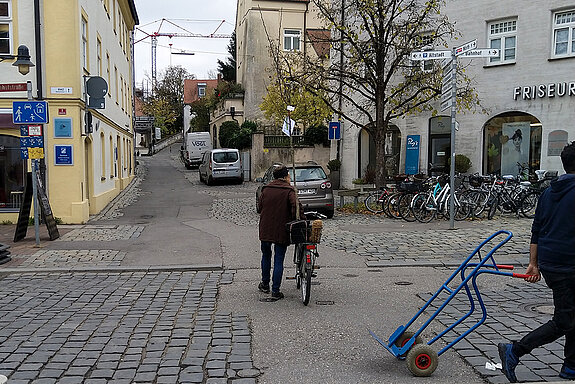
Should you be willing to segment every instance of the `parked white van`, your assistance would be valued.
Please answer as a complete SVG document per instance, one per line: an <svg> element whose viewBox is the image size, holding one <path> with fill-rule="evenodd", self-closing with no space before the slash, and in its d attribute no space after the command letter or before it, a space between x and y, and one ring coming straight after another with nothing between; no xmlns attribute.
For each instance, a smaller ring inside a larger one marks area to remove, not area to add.
<svg viewBox="0 0 575 384"><path fill-rule="evenodd" d="M209 132L189 132L184 134L184 141L181 150L181 159L187 169L199 166L203 155L205 152L212 149L211 137Z"/></svg>
<svg viewBox="0 0 575 384"><path fill-rule="evenodd" d="M208 185L212 185L214 181L225 180L230 180L235 181L241 184L244 179L243 172L243 168L240 155L239 150L235 149L213 149L204 153L202 160L199 166L199 177L200 181L204 182Z"/></svg>

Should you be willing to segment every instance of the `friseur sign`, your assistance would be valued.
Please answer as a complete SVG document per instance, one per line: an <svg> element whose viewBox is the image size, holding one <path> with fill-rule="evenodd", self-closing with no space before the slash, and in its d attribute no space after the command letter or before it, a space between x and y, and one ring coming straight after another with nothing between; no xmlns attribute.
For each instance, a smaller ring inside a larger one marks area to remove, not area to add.
<svg viewBox="0 0 575 384"><path fill-rule="evenodd" d="M562 82L558 83L543 84L528 86L518 86L513 89L513 99L516 100L520 98L523 100L528 100L559 97L570 96L568 97L575 96L575 82Z"/></svg>

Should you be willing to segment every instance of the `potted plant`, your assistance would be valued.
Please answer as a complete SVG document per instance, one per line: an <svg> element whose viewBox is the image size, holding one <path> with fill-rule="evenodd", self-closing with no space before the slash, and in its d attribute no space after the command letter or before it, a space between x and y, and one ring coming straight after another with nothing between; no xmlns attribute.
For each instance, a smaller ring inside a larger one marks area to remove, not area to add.
<svg viewBox="0 0 575 384"><path fill-rule="evenodd" d="M339 189L340 187L340 175L341 161L338 159L331 159L327 164L327 168L328 168L330 172L329 177L332 185L332 189Z"/></svg>

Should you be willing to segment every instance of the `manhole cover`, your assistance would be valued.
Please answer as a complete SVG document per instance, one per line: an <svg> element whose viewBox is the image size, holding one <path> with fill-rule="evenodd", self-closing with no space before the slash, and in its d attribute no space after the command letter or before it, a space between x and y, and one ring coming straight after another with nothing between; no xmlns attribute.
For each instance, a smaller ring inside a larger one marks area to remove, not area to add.
<svg viewBox="0 0 575 384"><path fill-rule="evenodd" d="M524 309L527 311L542 314L553 315L554 313L554 307L553 305L545 304L529 304L524 306Z"/></svg>
<svg viewBox="0 0 575 384"><path fill-rule="evenodd" d="M398 281L394 283L396 284L394 285L406 286L414 284L412 282L404 281Z"/></svg>
<svg viewBox="0 0 575 384"><path fill-rule="evenodd" d="M316 301L316 304L319 305L333 305L336 303L333 301L329 300L319 301L320 300Z"/></svg>

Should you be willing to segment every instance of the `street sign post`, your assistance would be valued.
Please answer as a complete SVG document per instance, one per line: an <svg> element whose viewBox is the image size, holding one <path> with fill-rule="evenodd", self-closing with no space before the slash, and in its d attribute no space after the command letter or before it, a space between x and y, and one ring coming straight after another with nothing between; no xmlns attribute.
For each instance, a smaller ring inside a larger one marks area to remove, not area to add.
<svg viewBox="0 0 575 384"><path fill-rule="evenodd" d="M436 51L416 51L411 53L410 58L415 61L431 60L446 59L451 58L452 51L448 50L440 50Z"/></svg>
<svg viewBox="0 0 575 384"><path fill-rule="evenodd" d="M476 49L477 45L477 39L470 41L460 46L455 48L455 56L458 56L463 54L466 52L471 50Z"/></svg>
<svg viewBox="0 0 575 384"><path fill-rule="evenodd" d="M482 48L478 49L470 50L462 54L461 57L467 58L482 57L498 57L500 54L500 49Z"/></svg>

